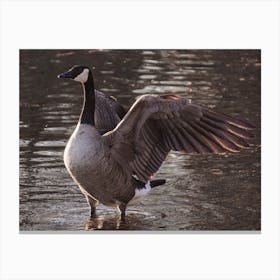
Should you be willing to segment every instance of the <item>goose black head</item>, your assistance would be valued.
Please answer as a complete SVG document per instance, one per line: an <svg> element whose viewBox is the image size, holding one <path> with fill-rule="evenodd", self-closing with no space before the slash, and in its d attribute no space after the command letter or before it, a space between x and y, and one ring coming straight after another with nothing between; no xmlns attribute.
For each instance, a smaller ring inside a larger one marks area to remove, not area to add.
<svg viewBox="0 0 280 280"><path fill-rule="evenodd" d="M78 82L80 82L84 84L87 82L89 75L90 71L89 67L83 66L73 66L72 68L65 72L58 75L58 78L69 78L74 80Z"/></svg>

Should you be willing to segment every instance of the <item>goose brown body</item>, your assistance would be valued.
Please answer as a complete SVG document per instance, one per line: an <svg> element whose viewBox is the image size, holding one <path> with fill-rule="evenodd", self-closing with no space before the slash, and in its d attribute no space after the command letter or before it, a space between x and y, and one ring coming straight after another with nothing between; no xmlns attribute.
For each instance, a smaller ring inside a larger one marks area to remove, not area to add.
<svg viewBox="0 0 280 280"><path fill-rule="evenodd" d="M121 211L124 220L126 206L134 197L140 188L148 188L150 180L160 167L170 150L181 151L190 154L203 154L237 152L241 149L249 146L247 142L252 136L250 132L254 127L248 123L231 117L224 114L215 112L205 107L193 103L190 99L174 95L161 96L150 94L141 96L124 116L117 113L119 104L113 99L109 100L106 96L96 91L88 89L86 83L93 83L91 72L87 71L89 75L85 81L83 74L79 74L82 78L85 100L84 108L79 122L66 147L64 157L66 168L86 196L93 213L96 205L100 202L106 205L118 206ZM87 100L94 98L91 102L92 106L86 106ZM71 68L66 74L75 72L76 68ZM85 112L85 108L89 108L90 112Z"/></svg>
<svg viewBox="0 0 280 280"><path fill-rule="evenodd" d="M121 202L126 204L134 197L136 186L132 178L128 178L120 165L110 154L106 141L102 141L102 137L94 127L86 124L78 124L66 147L64 155L64 161L67 169L71 176L77 183L85 195L94 200L108 206L118 206Z"/></svg>

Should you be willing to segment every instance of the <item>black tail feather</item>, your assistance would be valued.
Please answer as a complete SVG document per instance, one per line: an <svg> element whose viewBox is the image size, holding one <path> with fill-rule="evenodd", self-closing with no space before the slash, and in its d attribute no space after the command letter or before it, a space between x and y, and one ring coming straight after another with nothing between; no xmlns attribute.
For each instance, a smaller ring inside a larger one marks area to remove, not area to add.
<svg viewBox="0 0 280 280"><path fill-rule="evenodd" d="M159 179L157 180L153 180L150 182L151 188L161 185L165 184L166 182L167 181L163 179Z"/></svg>
<svg viewBox="0 0 280 280"><path fill-rule="evenodd" d="M166 180L162 179L156 179L158 180L154 180L150 181L150 185L152 189L153 188L157 186L162 185L166 183ZM138 189L141 189L146 188L146 183L143 182L134 177L131 178L135 181L136 185L137 190Z"/></svg>

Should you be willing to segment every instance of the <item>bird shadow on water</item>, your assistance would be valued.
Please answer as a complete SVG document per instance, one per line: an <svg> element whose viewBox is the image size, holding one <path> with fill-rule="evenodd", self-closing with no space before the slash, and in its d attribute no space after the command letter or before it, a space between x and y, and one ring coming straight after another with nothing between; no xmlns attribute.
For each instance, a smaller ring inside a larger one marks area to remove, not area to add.
<svg viewBox="0 0 280 280"><path fill-rule="evenodd" d="M118 216L114 215L100 215L96 217L92 218L88 218L88 220L86 221L84 229L88 231L99 230L143 230L148 228L148 223L147 221L148 217L144 218L144 223L143 221L143 217L141 217L137 214L131 213L126 216L126 222L122 222Z"/></svg>

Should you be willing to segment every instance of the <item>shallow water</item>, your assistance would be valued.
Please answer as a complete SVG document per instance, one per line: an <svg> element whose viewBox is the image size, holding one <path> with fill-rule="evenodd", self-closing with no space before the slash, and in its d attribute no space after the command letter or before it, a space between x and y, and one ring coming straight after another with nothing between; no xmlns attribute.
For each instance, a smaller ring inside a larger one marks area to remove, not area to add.
<svg viewBox="0 0 280 280"><path fill-rule="evenodd" d="M172 50L45 50L20 50L20 231L39 230L68 230L73 231L101 229L153 230L261 230L260 140L260 51L250 51ZM119 224L117 209L101 206L97 207L98 219L89 220L89 209L84 197L67 173L62 158L65 145L76 125L82 105L81 87L78 83L56 79L58 74L75 64L83 64L93 67L96 88L109 95L115 95L125 106L130 106L137 96L147 93L174 94L186 96L195 102L251 122L256 126L255 137L251 142L251 148L236 154L222 155L192 156L171 152L155 177L167 179L166 184L152 190L149 195L139 202L128 207L126 224Z"/></svg>

